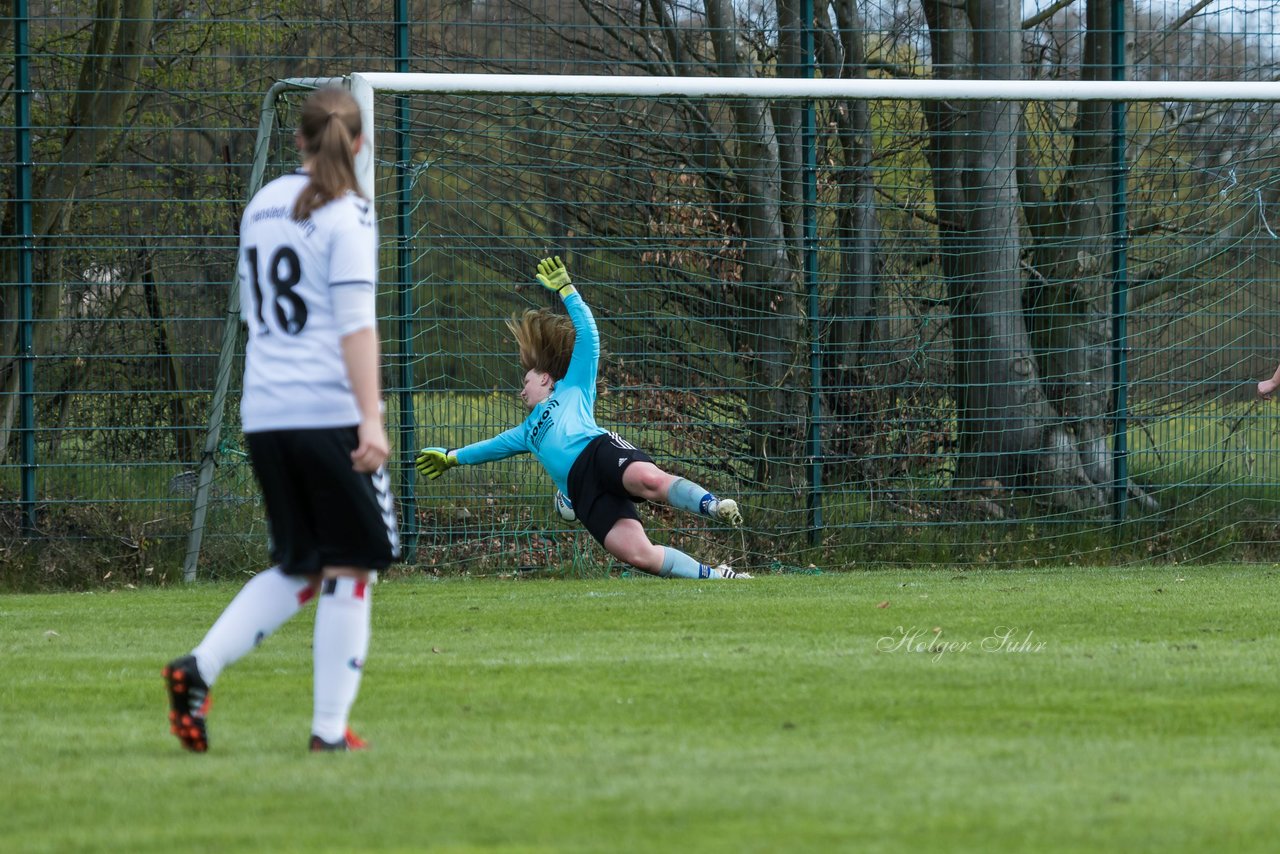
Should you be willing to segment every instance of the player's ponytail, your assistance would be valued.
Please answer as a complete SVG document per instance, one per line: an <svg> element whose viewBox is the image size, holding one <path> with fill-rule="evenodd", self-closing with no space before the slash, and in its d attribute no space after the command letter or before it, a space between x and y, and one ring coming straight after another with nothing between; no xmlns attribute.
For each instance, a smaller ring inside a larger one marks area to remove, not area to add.
<svg viewBox="0 0 1280 854"><path fill-rule="evenodd" d="M363 133L359 107L354 98L342 88L330 87L318 90L308 97L302 109L298 133L305 157L308 161L309 183L297 197L293 212L294 220L305 220L318 208L349 191L360 193L355 171L354 154L355 139Z"/></svg>
<svg viewBox="0 0 1280 854"><path fill-rule="evenodd" d="M563 378L567 371L576 337L576 332L570 318L545 310L528 310L507 320L506 324L516 339L519 351L519 362L525 370L537 370L548 374L557 381Z"/></svg>

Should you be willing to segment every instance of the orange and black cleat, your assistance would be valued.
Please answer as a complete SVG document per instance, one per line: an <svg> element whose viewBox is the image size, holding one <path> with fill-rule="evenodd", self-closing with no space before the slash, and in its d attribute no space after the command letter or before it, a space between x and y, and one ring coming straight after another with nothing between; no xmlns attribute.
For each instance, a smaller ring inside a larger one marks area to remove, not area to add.
<svg viewBox="0 0 1280 854"><path fill-rule="evenodd" d="M199 673L194 656L186 655L169 663L163 670L170 706L169 718L171 731L186 749L193 752L206 752L208 748L206 717L210 704L209 688Z"/></svg>
<svg viewBox="0 0 1280 854"><path fill-rule="evenodd" d="M343 738L334 742L329 742L314 734L311 737L309 745L310 752L334 752L364 750L369 748L369 744L348 728Z"/></svg>

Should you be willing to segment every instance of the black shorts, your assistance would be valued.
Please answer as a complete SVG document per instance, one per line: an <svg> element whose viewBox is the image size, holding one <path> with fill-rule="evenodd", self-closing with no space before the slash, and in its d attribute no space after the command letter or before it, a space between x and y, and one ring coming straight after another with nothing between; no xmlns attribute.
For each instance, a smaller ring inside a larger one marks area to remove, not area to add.
<svg viewBox="0 0 1280 854"><path fill-rule="evenodd" d="M605 433L592 440L575 461L567 478L570 499L578 519L597 541L603 545L606 536L618 520L623 518L639 520L636 499L627 492L622 482L623 471L633 462L653 462L647 454L631 445L614 433Z"/></svg>
<svg viewBox="0 0 1280 854"><path fill-rule="evenodd" d="M372 474L354 471L350 455L358 443L356 427L346 427L255 432L246 435L251 462L264 496L268 521L271 558L288 574L317 574L326 566L348 566L372 570L384 569L400 557L396 511L385 467Z"/></svg>

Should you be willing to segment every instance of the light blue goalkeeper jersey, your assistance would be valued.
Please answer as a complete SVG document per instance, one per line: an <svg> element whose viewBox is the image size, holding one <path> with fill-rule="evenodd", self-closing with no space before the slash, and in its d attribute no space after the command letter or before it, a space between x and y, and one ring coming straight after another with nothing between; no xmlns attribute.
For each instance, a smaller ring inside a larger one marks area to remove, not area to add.
<svg viewBox="0 0 1280 854"><path fill-rule="evenodd" d="M466 465L479 464L507 458L522 453L533 453L562 493L569 495L567 480L572 465L590 442L606 432L595 421L596 382L600 356L600 339L592 312L576 290L563 300L575 329L575 343L565 377L557 382L551 395L536 406L522 423L492 438L468 445L455 452L458 463Z"/></svg>

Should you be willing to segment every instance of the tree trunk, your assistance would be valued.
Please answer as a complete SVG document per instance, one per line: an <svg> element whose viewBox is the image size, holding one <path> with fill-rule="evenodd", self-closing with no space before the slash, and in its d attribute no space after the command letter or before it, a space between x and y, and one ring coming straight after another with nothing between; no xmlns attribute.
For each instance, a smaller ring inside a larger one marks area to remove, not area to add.
<svg viewBox="0 0 1280 854"><path fill-rule="evenodd" d="M76 95L68 121L65 140L56 162L38 176L32 195L38 200L33 218L37 249L43 240L64 230L79 186L131 103L143 57L149 55L149 42L154 16L154 0L98 0L90 44L85 52ZM16 253L4 253L4 275L0 289L0 378L0 395L6 402L0 417L0 460L6 456L16 414L19 386L18 328L20 295L16 282ZM57 324L50 322L59 316L63 300L62 274L56 249L48 246L37 254L34 312L36 323L32 349L38 354L50 352Z"/></svg>
<svg viewBox="0 0 1280 854"><path fill-rule="evenodd" d="M803 264L799 260L803 251L803 183L802 120L804 105L800 100L779 100L771 102L771 112L777 135L782 177L782 206L783 228L794 259L793 266L799 270ZM777 73L779 77L801 78L804 74L804 57L802 52L800 3L795 0L776 0L778 23L778 50Z"/></svg>
<svg viewBox="0 0 1280 854"><path fill-rule="evenodd" d="M871 365L881 358L873 354L882 339L877 305L881 291L879 252L879 220L876 212L870 117L866 100L852 99L833 103L831 116L838 145L832 147L831 156L838 159L834 175L838 190L835 230L838 259L838 273L826 316L831 319L824 336L822 357L824 410L832 420L832 458L857 462L866 443L880 428L866 396L858 393L865 387L882 384L882 379L870 376ZM820 0L815 16L818 28L817 49L823 76L829 79L857 79L866 77L864 33L855 0L835 0L833 10ZM827 28L834 14L836 33Z"/></svg>
<svg viewBox="0 0 1280 854"><path fill-rule="evenodd" d="M951 143L963 146L957 154L962 182L960 225L967 246L957 260L957 275L950 280L953 315L953 337L958 366L963 364L966 380L959 388L959 487L991 481L1012 485L1035 465L1028 457L1040 450L1039 416L1044 406L1022 312L1022 277L1018 266L1021 247L1014 154L1008 145L1018 128L1018 105L1012 102L971 102L962 118L962 134L950 136ZM1020 59L1020 32L1017 25L1017 9L1009 2L968 3L975 71L986 77L1017 78Z"/></svg>
<svg viewBox="0 0 1280 854"><path fill-rule="evenodd" d="M177 462L186 465L195 464L198 460L199 433L187 408L190 396L183 378L182 366L172 349L172 335L159 290L157 270L158 264L155 251L143 250L139 259L144 300L151 325L153 347L159 359L164 390L169 400L168 408L170 427L174 437Z"/></svg>
<svg viewBox="0 0 1280 854"><path fill-rule="evenodd" d="M877 303L881 288L878 253L880 227L875 205L870 115L867 102L860 98L835 104L833 116L841 161L836 176L839 192L836 231L840 273L836 289L829 353L825 361L829 370L837 365L865 367L871 346L880 339ZM820 51L824 76L830 78L865 79L865 35L854 0L837 0L834 11L838 28L838 40L824 40ZM828 22L829 16L824 8L817 15L819 22Z"/></svg>
<svg viewBox="0 0 1280 854"><path fill-rule="evenodd" d="M1029 292L1028 314L1049 400L1061 416L1060 423L1078 452L1084 476L1092 483L1103 486L1112 481L1111 456L1108 451L1111 378L1109 293L1111 264L1110 218L1111 214L1110 151L1112 122L1110 102L1092 101L1078 104L1070 163L1060 183L1055 202L1047 208L1051 220L1035 223L1034 265L1038 273ZM1086 12L1086 28L1081 74L1085 80L1110 80L1111 48L1111 0L1088 0Z"/></svg>
<svg viewBox="0 0 1280 854"><path fill-rule="evenodd" d="M1018 204L1016 139L1021 105L1005 102L966 102L964 107L936 101L924 106L930 133L929 155L938 209L940 262L951 303L959 458L955 485L961 490L1024 487L1056 488L1088 484L1079 476L1078 455L1043 392L1023 309L1024 289L1020 267L1021 235ZM930 0L923 5L929 24L935 74L941 77L1017 78L1021 71L1019 8L1014 2L969 2L963 12L949 3ZM1065 499L1070 506L1087 506L1074 497Z"/></svg>
<svg viewBox="0 0 1280 854"><path fill-rule="evenodd" d="M799 320L796 311L792 269L787 256L781 204L782 181L779 145L770 112L760 100L735 99L732 106L736 149L732 168L740 201L735 217L743 243L742 281L735 290L738 298L749 381L747 428L759 483L777 480L781 470L773 467L773 460L794 458L802 421L794 392L799 380L795 375ZM754 76L751 66L739 56L736 16L731 0L705 0L718 71L724 76L741 77Z"/></svg>

